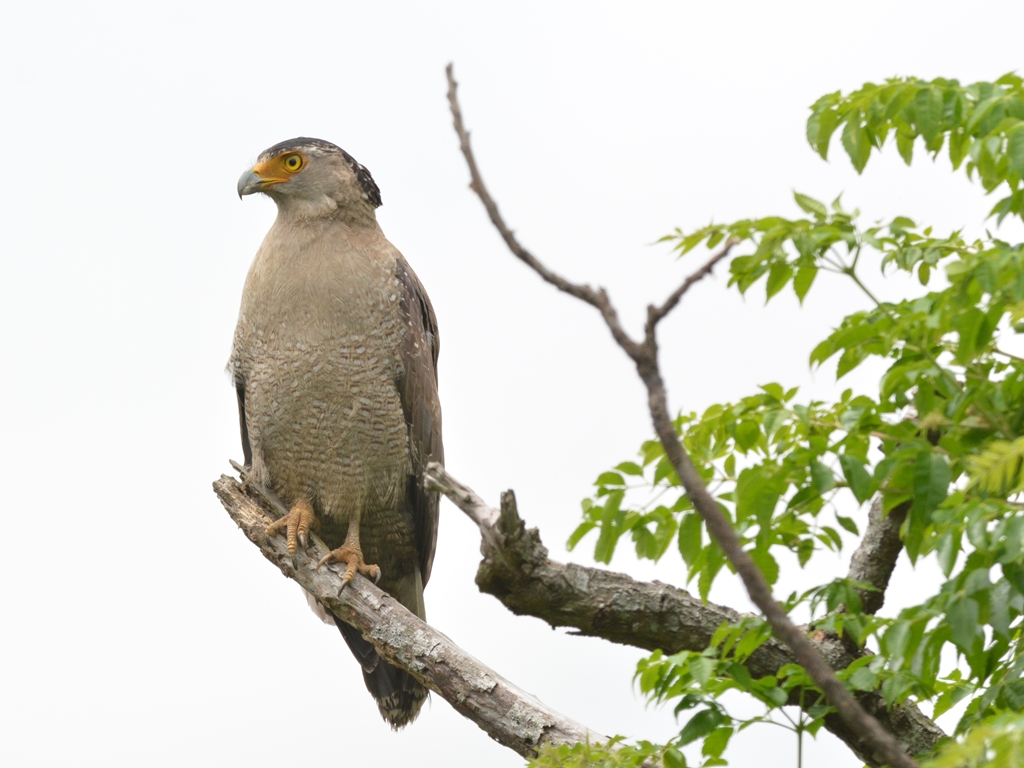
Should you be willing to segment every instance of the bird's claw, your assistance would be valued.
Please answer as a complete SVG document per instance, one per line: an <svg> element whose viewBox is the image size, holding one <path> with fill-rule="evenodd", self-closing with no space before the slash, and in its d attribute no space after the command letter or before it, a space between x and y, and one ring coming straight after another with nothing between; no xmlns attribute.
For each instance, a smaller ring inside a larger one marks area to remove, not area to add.
<svg viewBox="0 0 1024 768"><path fill-rule="evenodd" d="M250 473L249 468L234 461L229 459L230 466L238 473L242 490L248 490L250 479Z"/></svg>
<svg viewBox="0 0 1024 768"><path fill-rule="evenodd" d="M288 554L293 555L297 552L299 543L305 548L308 544L308 534L311 529L315 531L319 529L319 521L308 502L301 501L294 506L290 512L267 527L264 534L269 537L278 533L283 530L286 532Z"/></svg>
<svg viewBox="0 0 1024 768"><path fill-rule="evenodd" d="M357 572L373 580L375 584L379 583L381 576L381 569L376 564L365 564L360 547L343 546L332 551L318 561L316 568L318 571L321 566L339 563L346 563L346 568L342 578L343 587L351 582Z"/></svg>

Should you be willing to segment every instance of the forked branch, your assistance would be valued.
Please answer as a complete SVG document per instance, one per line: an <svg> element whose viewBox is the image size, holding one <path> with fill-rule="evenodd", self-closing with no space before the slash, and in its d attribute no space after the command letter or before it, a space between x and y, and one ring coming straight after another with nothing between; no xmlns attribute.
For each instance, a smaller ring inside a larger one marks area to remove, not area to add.
<svg viewBox="0 0 1024 768"><path fill-rule="evenodd" d="M474 521L480 530L482 559L475 579L482 592L493 595L515 614L538 617L554 627L571 627L580 634L648 650L658 649L670 654L682 651L704 652L721 625L738 623L742 615L729 607L704 602L680 588L659 582L643 582L613 571L551 560L537 530L527 527L519 515L512 490L502 494L500 511L490 506L438 464L431 463L424 473L426 487L444 494ZM912 754L931 750L946 734L909 702L888 707L880 691L857 693L860 704L877 717L888 731L894 734L904 750ZM775 638L768 639L743 662L754 678L777 677L784 668L798 662L791 650ZM841 637L814 631L810 640L832 669L844 669L866 653L862 649L850 649ZM825 716L825 727L843 741L859 757L874 768L880 764L866 744L833 713ZM815 703L794 690L789 703L797 707Z"/></svg>
<svg viewBox="0 0 1024 768"><path fill-rule="evenodd" d="M472 179L471 187L481 200L491 220L514 255L533 269L540 277L560 290L597 308L616 341L633 361L648 391L649 408L655 430L687 494L709 531L740 575L749 595L771 625L776 636L792 650L797 659L835 708L845 724L859 736L881 762L896 768L915 768L917 763L904 753L893 736L862 708L844 687L804 633L790 621L784 609L774 600L769 585L753 561L743 549L738 537L704 484L677 435L668 409L666 393L659 366L656 333L657 324L675 307L689 288L713 269L714 265L726 257L733 246L731 241L659 307L650 307L643 342L635 341L622 327L615 309L605 291L569 281L545 267L534 255L521 246L503 219L480 174L462 118L452 66L447 66L448 96L455 127Z"/></svg>

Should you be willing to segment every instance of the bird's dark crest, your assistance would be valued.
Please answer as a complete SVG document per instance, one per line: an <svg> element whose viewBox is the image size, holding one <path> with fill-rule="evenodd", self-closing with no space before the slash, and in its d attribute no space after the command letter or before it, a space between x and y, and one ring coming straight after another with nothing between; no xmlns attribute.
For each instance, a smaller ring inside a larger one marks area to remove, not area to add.
<svg viewBox="0 0 1024 768"><path fill-rule="evenodd" d="M289 151L294 151L302 149L311 149L340 155L353 171L368 201L375 209L382 205L381 193L369 170L357 161L347 152L333 143L319 139L307 137L297 137L279 143L262 152L259 157L268 159Z"/></svg>

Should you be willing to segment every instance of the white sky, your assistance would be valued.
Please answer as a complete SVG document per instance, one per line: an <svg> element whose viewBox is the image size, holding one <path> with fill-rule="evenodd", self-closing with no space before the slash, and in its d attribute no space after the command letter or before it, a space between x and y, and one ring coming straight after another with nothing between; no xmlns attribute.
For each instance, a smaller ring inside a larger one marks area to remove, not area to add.
<svg viewBox="0 0 1024 768"><path fill-rule="evenodd" d="M868 220L897 214L977 233L992 200L941 160L907 170L891 150L858 178L838 148L826 164L805 144L806 109L820 94L899 74L990 80L1021 66L1024 5L1017 2L701 3L333 3L21 4L5 11L0 82L4 183L0 185L0 446L7 542L0 565L3 653L0 657L0 763L7 765L231 765L328 764L514 766L523 764L436 698L412 727L393 735L381 720L337 631L316 621L299 592L236 531L209 486L239 452L234 396L224 372L245 271L275 213L270 200L235 197L235 181L264 147L300 134L334 140L371 169L383 192L382 227L418 271L436 307L443 339L440 372L448 469L494 503L504 488L515 488L523 515L559 559L594 476L633 453L650 433L641 386L593 311L543 285L506 252L471 192L445 103L444 64L454 60L465 113L486 181L524 244L567 277L607 285L630 328L699 262L677 263L655 240L673 228L775 213L797 215L792 189L861 209ZM670 712L647 707L630 682L639 651L554 632L537 620L514 617L472 583L479 558L475 528L445 502L433 578L425 596L431 622L470 652L542 700L598 731L664 741L677 728ZM700 409L776 380L822 397L835 390L830 369L810 375L806 355L834 323L863 303L842 284L821 279L802 312L788 295L764 309L761 288L743 301L725 289L724 273L701 285L664 327L662 346L673 408ZM781 729L758 725L737 741L732 764L795 765L795 740ZM685 575L674 551L655 569L622 552L613 567L682 585ZM859 766L843 746L824 734L807 748L807 765ZM843 571L848 553L815 572L784 575L783 592ZM729 576L713 597L747 607ZM904 568L894 590L913 591L916 574ZM588 563L592 540L571 556ZM1001 236L1021 238L1021 227L1003 226Z"/></svg>

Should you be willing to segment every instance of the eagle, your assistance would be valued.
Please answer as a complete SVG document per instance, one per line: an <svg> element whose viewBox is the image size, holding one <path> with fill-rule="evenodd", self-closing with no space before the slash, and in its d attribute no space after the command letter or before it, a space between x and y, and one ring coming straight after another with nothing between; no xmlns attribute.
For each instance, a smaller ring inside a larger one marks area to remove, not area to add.
<svg viewBox="0 0 1024 768"><path fill-rule="evenodd" d="M270 146L238 180L239 197L262 192L277 204L277 215L247 274L228 368L236 389L244 460L250 481L274 494L289 512L267 528L267 535L286 535L289 553L307 544L309 530L316 530L332 551L317 564L343 563L346 584L358 572L369 577L421 620L426 618L423 593L431 572L438 526L438 497L423 489L422 474L428 461L444 462L437 378L439 339L435 314L427 293L404 257L384 236L375 214L383 199L368 169L335 144L302 136ZM317 604L321 617L335 625L362 667L364 680L384 719L396 730L414 721L428 693L409 673L385 663L359 631Z"/></svg>

